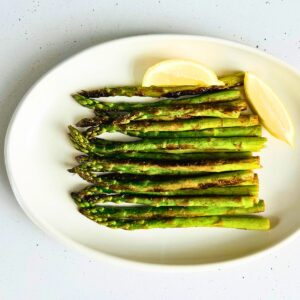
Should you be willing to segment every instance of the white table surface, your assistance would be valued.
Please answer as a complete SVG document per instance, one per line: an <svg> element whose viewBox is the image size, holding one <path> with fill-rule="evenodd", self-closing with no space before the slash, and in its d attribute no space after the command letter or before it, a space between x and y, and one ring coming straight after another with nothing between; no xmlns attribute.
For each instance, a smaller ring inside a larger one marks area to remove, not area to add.
<svg viewBox="0 0 300 300"><path fill-rule="evenodd" d="M234 267L220 268L211 271L190 273L176 272L170 273L132 269L93 260L71 249L67 249L50 238L33 225L19 207L11 191L5 171L3 156L3 148L5 132L13 111L27 89L47 70L68 57L87 47L109 40L132 35L151 33L180 33L204 35L219 37L253 46L276 56L300 69L300 2L296 0L243 1L223 0L191 1L159 0L110 0L106 1L96 0L43 0L1 0L0 21L0 139L1 147L0 174L0 299L152 299L243 299L299 299L300 285L300 262L299 257L300 237L281 249L260 259Z"/></svg>

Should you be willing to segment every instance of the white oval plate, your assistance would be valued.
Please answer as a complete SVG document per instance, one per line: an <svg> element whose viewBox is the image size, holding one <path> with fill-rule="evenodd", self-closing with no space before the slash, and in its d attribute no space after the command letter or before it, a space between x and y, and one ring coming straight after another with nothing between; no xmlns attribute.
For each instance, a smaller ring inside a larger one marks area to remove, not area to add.
<svg viewBox="0 0 300 300"><path fill-rule="evenodd" d="M273 229L268 232L263 232L210 228L140 230L131 232L120 230L112 230L98 225L87 219L78 213L69 193L87 185L75 175L69 174L66 170L75 163L74 158L77 153L69 143L67 132L67 126L90 114L89 110L80 106L69 95L77 90L105 86L140 84L145 69L155 63L168 58L183 58L198 61L212 68L219 74L240 70L247 70L255 73L268 83L281 98L291 114L297 133L300 125L300 74L289 66L272 57L254 49L235 43L213 38L194 36L172 35L150 35L126 38L98 45L78 54L57 66L36 83L24 97L14 114L7 133L5 157L10 182L19 203L34 223L53 236L65 243L85 251L95 257L117 262L140 263L146 265L198 267L237 261L269 250L297 232L300 224L300 208L299 193L300 173L299 160L300 154L298 140L294 149L275 139L270 137L266 149L260 154L263 168L260 172L261 198L265 199L267 206L266 215L271 217Z"/></svg>

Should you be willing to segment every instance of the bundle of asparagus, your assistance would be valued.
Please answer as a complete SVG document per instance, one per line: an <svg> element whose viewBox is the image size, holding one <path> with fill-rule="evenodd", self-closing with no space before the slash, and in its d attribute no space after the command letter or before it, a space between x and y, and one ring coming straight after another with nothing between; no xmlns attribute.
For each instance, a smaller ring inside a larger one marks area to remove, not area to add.
<svg viewBox="0 0 300 300"><path fill-rule="evenodd" d="M84 153L76 158L78 165L68 170L93 184L77 192L72 192L71 195L82 214L92 220L107 227L131 230L137 229L188 227L219 227L261 230L266 230L270 228L269 219L247 214L263 212L266 204L258 196L258 176L252 172L260 167L260 158L251 154L262 149L266 140L261 135L261 126L256 115L240 115L247 107L247 103L242 99L240 90L235 87L243 85L244 73L239 73L221 78L225 85L205 87L191 86L161 87L129 87L107 88L90 91L82 91L72 96L81 105L95 110L95 117L82 119L75 125L85 129L81 131L72 126L68 126L70 139L76 149ZM112 102L94 98L112 96L148 96L157 98L157 102ZM118 142L105 140L98 136L106 132L119 132L142 139L131 142Z"/></svg>

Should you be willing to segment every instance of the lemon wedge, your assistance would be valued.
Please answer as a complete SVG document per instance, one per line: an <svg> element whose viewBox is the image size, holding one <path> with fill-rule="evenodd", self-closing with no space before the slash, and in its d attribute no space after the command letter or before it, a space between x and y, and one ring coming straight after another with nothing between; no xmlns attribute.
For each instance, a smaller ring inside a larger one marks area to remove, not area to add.
<svg viewBox="0 0 300 300"><path fill-rule="evenodd" d="M224 85L223 82L218 80L217 76L214 71L198 63L192 61L176 59L171 59L169 60L165 60L154 65L147 70L144 75L142 85L146 87L154 85L157 86L166 86L189 85L209 86L212 85Z"/></svg>
<svg viewBox="0 0 300 300"><path fill-rule="evenodd" d="M263 125L271 134L277 138L286 142L293 147L294 141L294 128L291 120L289 115L281 101L268 85L255 75L246 71L244 81L245 93L253 109L257 113L260 118Z"/></svg>

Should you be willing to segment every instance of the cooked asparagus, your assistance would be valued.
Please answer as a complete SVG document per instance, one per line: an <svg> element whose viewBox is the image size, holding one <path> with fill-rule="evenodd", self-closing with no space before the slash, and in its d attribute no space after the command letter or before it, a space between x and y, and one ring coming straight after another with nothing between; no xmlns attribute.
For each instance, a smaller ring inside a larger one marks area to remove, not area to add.
<svg viewBox="0 0 300 300"><path fill-rule="evenodd" d="M123 194L109 195L103 194L85 197L86 198L80 198L76 192L71 194L78 206L83 207L90 207L103 204L110 202L118 204L129 203L134 204L138 204L157 207L166 206L198 206L221 207L245 207L243 208L251 207L258 202L258 196L183 196L171 197L161 196L129 195Z"/></svg>
<svg viewBox="0 0 300 300"><path fill-rule="evenodd" d="M82 91L76 94L89 98L107 97L114 96L125 96L129 97L136 96L176 98L184 96L198 95L206 93L229 89L230 88L243 85L244 73L236 73L219 79L226 84L223 86L209 86L207 87L191 85L193 86L165 86L167 87L159 86L144 87L140 86L128 86L109 88L103 88L94 90L86 91Z"/></svg>
<svg viewBox="0 0 300 300"><path fill-rule="evenodd" d="M79 125L85 125L82 127L95 126L88 129L85 134L87 138L91 138L105 132L129 132L136 131L141 133L148 132L161 132L159 131L168 132L195 131L198 131L211 128L239 127L255 126L259 124L258 116L254 115L245 115L238 118L202 118L182 119L184 120L163 121L145 121L131 122L127 124L101 124L94 126L95 122L92 117L92 120L85 119L80 121Z"/></svg>
<svg viewBox="0 0 300 300"><path fill-rule="evenodd" d="M79 165L69 170L77 174L87 181L96 184L71 194L81 213L100 224L110 227L130 230L137 229L191 227L222 227L261 230L270 229L270 221L266 218L247 216L245 214L262 212L266 208L263 200L258 201L258 176L251 171L260 167L259 158L251 154L263 148L266 139L261 137L261 127L257 116L239 114L248 108L246 102L241 99L241 91L231 88L243 84L244 74L240 73L221 78L225 85L205 87L194 86L148 87L127 87L105 88L92 91L83 91L74 95L75 100L82 105L95 110L96 117L81 119L76 126L88 128L83 133L71 126L69 136L75 148L86 154L76 157ZM143 96L161 98L154 102L108 102L93 98L111 96ZM135 137L143 138L142 140L127 142L108 141L97 136L106 132L119 132ZM109 174L99 174L99 172L114 172ZM121 204L136 204L131 206ZM108 203L119 204L113 206Z"/></svg>
<svg viewBox="0 0 300 300"><path fill-rule="evenodd" d="M219 173L209 175L201 176L200 175L191 177L175 178L143 179L136 178L131 180L124 180L111 178L85 171L77 170L78 175L87 181L118 192L129 191L141 193L148 192L156 192L169 191L181 189L205 189L210 187L240 185L251 185L256 184L257 180L256 175L250 171L238 171Z"/></svg>
<svg viewBox="0 0 300 300"><path fill-rule="evenodd" d="M148 120L159 121L171 121L177 119L189 119L192 117L208 117L231 118L237 118L240 116L240 112L247 109L247 105L245 101L241 100L237 100L218 104L196 104L192 105L188 104L184 104L168 106L158 106L150 108L145 109L141 109L127 113L116 118L113 122L113 124L126 124L132 121Z"/></svg>
<svg viewBox="0 0 300 300"><path fill-rule="evenodd" d="M162 218L175 217L196 217L203 216L226 215L242 215L250 213L259 213L265 211L265 205L263 200L261 200L257 203L256 203L251 207L244 208L242 207L217 207L207 206L201 207L197 206L183 207L178 206L164 207L148 207L144 206L134 207L117 207L99 206L83 208L80 208L80 212L85 215L94 220L97 220L97 218L103 219L128 219L132 220L141 219Z"/></svg>
<svg viewBox="0 0 300 300"><path fill-rule="evenodd" d="M99 219L93 220L98 223L105 226L116 229L132 230L143 229L166 228L177 228L200 227L213 227L232 228L248 230L270 230L270 223L269 219L263 217L251 216L208 216L206 217L180 218L181 217L169 218L158 219L128 220L107 220Z"/></svg>
<svg viewBox="0 0 300 300"><path fill-rule="evenodd" d="M240 90L224 90L226 91L215 92L189 98L177 99L166 99L154 102L105 102L93 99L77 94L73 95L73 98L81 105L89 108L94 109L98 112L108 111L112 110L125 111L129 111L146 108L164 105L193 104L207 103L216 102L222 102L235 100L240 98L241 94Z"/></svg>
<svg viewBox="0 0 300 300"><path fill-rule="evenodd" d="M199 161L190 162L182 161L184 162L174 161L176 162L147 161L121 160L109 158L97 158L81 164L69 170L71 172L76 173L82 171L105 172L113 172L131 174L163 175L182 175L197 174L205 172L220 172L242 170L251 170L260 168L259 157L250 157L252 158L232 159L197 160Z"/></svg>
<svg viewBox="0 0 300 300"><path fill-rule="evenodd" d="M103 113L102 114L91 118L84 118L77 122L76 125L76 126L81 127L100 126L98 125L109 123L107 122L111 121L111 117L107 114Z"/></svg>
<svg viewBox="0 0 300 300"><path fill-rule="evenodd" d="M151 152L184 153L209 152L222 152L227 151L231 152L238 151L248 151L252 152L259 151L264 145L266 139L261 137L236 137L228 138L230 137L222 138L192 138L170 139L145 139L141 141L129 142L113 142L101 145L91 142L80 133L76 128L69 126L70 133L69 136L75 148L82 152L94 154L113 152L126 152L130 151Z"/></svg>
<svg viewBox="0 0 300 300"><path fill-rule="evenodd" d="M257 183L257 176L255 181L253 181L252 185L231 186L219 187L211 187L204 189L183 189L179 190L159 191L151 191L145 192L135 191L120 189L118 187L114 189L101 186L94 186L96 185L89 186L76 193L72 193L77 196L76 197L81 199L92 196L99 195L106 193L112 194L113 193L120 193L126 195L134 195L161 196L213 196L217 195L228 196L257 196L259 189Z"/></svg>
<svg viewBox="0 0 300 300"><path fill-rule="evenodd" d="M85 155L80 155L76 157L76 161L79 163L87 162L93 160L98 157L108 158L129 159L140 161L149 160L153 161L157 160L164 161L189 161L211 159L235 159L248 158L252 157L252 152L208 152L198 153L176 154L165 153L137 152L125 152L123 153L106 153L100 154L96 156L90 155L89 156Z"/></svg>
<svg viewBox="0 0 300 300"><path fill-rule="evenodd" d="M220 77L219 80L221 80L226 86L233 87L239 86L243 85L244 79L244 72L237 72L232 74Z"/></svg>
<svg viewBox="0 0 300 300"><path fill-rule="evenodd" d="M218 128L214 128L206 129L198 131L177 131L179 132L173 131L174 132L168 131L156 131L150 132L129 131L123 132L130 136L140 137L153 138L188 138L211 137L235 137L239 136L242 137L253 136L260 137L262 133L262 127L259 125L255 126L247 127L236 127Z"/></svg>

